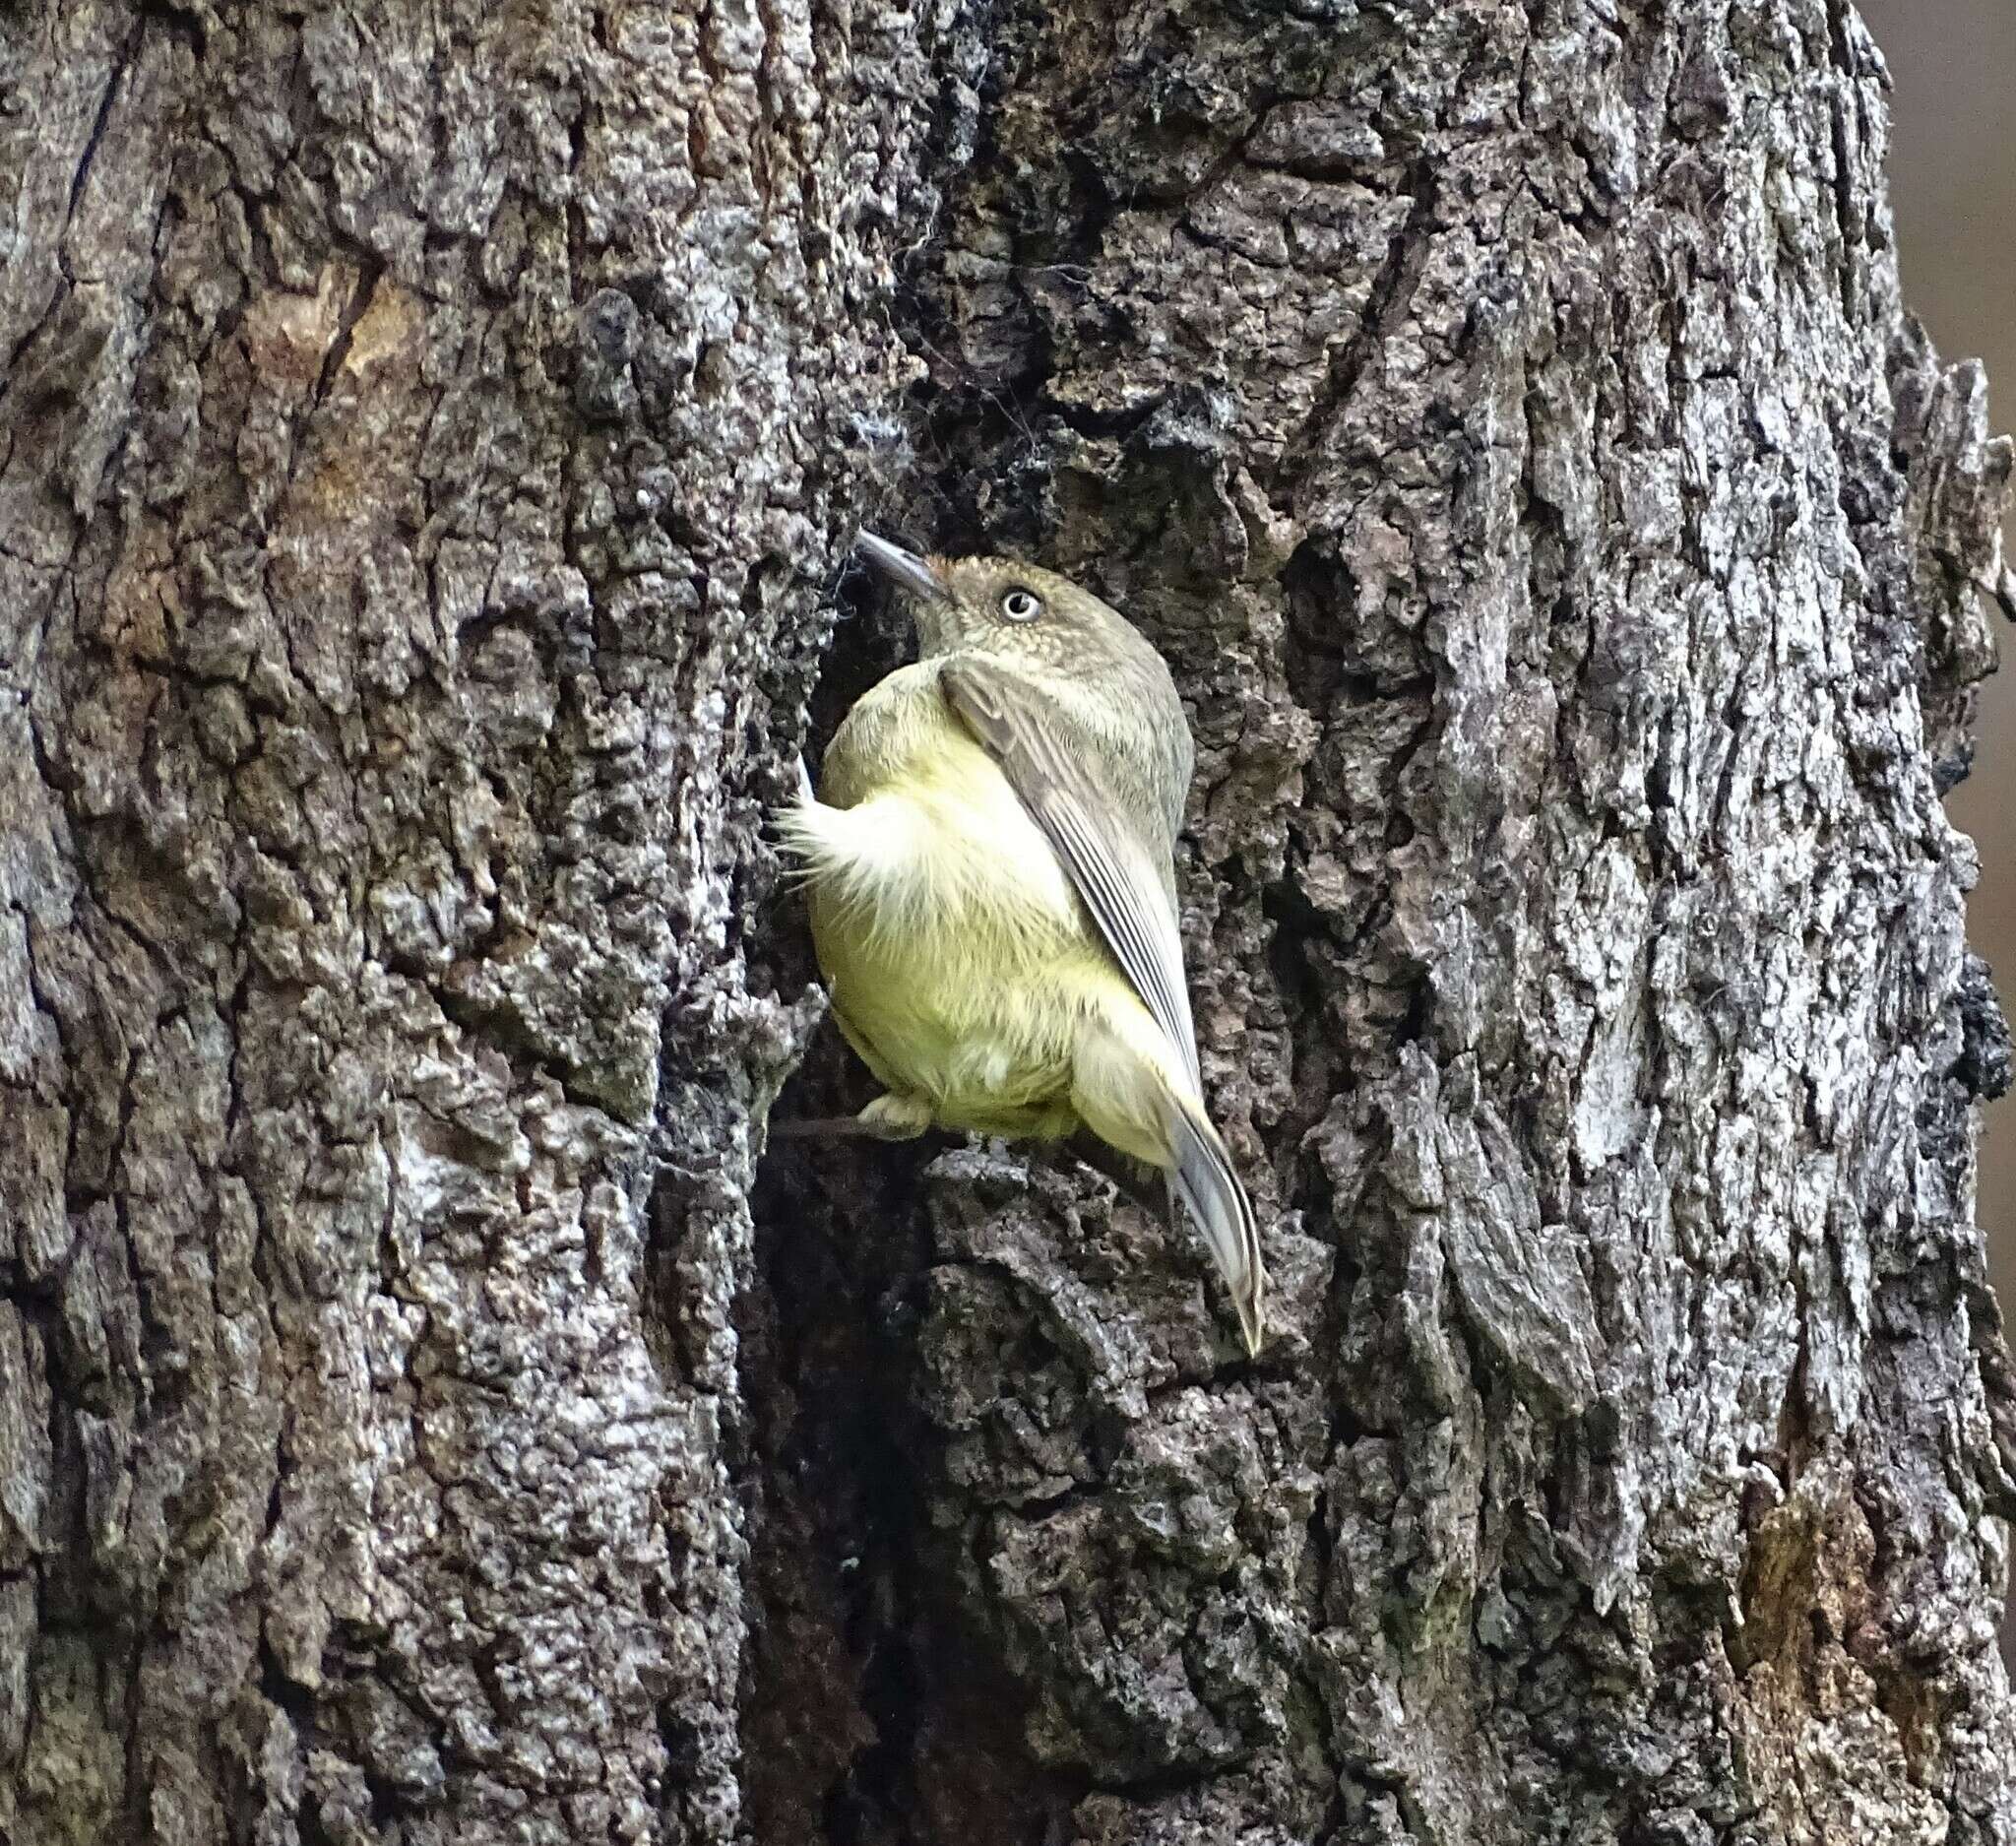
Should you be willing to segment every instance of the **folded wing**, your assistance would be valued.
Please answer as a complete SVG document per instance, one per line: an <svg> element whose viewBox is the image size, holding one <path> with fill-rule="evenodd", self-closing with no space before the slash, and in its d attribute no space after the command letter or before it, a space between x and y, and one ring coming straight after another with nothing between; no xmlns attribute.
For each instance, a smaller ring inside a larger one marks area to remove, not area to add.
<svg viewBox="0 0 2016 1846"><path fill-rule="evenodd" d="M968 654L946 659L939 679L948 703L997 765L1051 845L1123 972L1173 1050L1188 1080L1189 1096L1173 1098L1168 1129L1175 1169L1170 1180L1206 1236L1234 1295L1250 1349L1257 1346L1264 1276L1251 1205L1221 1139L1203 1112L1201 1076L1175 912L1161 868L1099 779L1089 749L1072 747L1063 714L1035 686L990 660Z"/></svg>

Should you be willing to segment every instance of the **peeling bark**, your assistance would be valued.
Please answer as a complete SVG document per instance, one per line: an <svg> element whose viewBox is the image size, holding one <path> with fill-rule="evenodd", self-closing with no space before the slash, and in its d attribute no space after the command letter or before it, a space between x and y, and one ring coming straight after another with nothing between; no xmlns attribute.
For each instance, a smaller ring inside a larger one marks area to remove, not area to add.
<svg viewBox="0 0 2016 1846"><path fill-rule="evenodd" d="M1973 1221L1975 1103L2008 1084L2009 1040L1961 928L1973 852L1943 818L1994 645L1977 595L2011 469L1977 369L1942 367L1899 307L1883 194L1881 64L1845 4L1212 4L235 9L45 1L0 21L0 171L15 179L0 310L0 1835L26 1842L759 1841L2016 1840L2016 1725L1993 1640L2016 1495L2016 1385ZM821 1112L857 1080L818 1022L802 929L759 830L799 746L899 655L894 623L838 575L845 537L867 514L944 548L1028 548L1130 610L1175 666L1200 745L1181 877L1212 1104L1264 1205L1276 1339L1249 1365L1200 1249L1066 1151L762 1145L778 1086Z"/></svg>

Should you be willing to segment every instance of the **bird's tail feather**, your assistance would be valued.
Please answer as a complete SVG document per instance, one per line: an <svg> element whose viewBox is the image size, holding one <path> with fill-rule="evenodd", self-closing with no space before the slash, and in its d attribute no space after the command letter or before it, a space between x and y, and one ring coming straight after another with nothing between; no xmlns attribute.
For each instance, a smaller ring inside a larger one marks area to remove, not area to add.
<svg viewBox="0 0 2016 1846"><path fill-rule="evenodd" d="M1168 1180L1172 1193L1179 1196L1204 1237L1232 1296L1249 1355L1257 1354L1263 1339L1263 1313L1266 1279L1253 1209L1221 1137L1196 1103L1173 1094L1169 1127L1176 1162Z"/></svg>

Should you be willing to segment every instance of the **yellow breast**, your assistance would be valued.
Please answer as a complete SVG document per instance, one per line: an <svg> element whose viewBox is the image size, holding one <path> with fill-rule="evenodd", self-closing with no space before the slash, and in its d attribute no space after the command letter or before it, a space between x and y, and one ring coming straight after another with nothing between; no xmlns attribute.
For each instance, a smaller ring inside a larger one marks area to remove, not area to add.
<svg viewBox="0 0 2016 1846"><path fill-rule="evenodd" d="M958 722L937 691L935 663L925 662L892 675L858 702L836 736L823 765L820 801L837 810L809 860L814 944L847 1036L887 1085L928 1099L944 1124L1007 1132L1067 1132L1071 1057L1084 1012L1099 987L1122 978L1095 932L1061 863L1000 771Z"/></svg>

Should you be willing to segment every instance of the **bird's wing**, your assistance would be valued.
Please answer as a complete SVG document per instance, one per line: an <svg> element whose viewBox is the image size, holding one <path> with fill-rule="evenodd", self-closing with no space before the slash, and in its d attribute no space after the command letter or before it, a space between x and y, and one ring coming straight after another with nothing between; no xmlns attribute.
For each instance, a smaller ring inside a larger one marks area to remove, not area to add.
<svg viewBox="0 0 2016 1846"><path fill-rule="evenodd" d="M956 655L943 662L939 682L951 707L998 766L1052 847L1128 979L1178 1054L1195 1096L1201 1097L1201 1078L1174 904L1163 871L1088 762L1089 751L1072 748L1065 716L1040 690L1010 671L974 655Z"/></svg>

